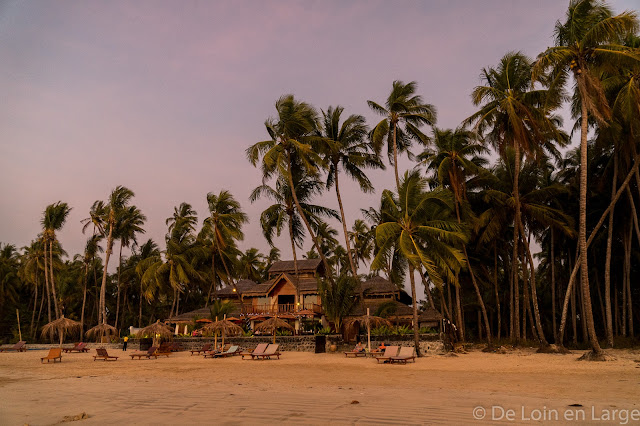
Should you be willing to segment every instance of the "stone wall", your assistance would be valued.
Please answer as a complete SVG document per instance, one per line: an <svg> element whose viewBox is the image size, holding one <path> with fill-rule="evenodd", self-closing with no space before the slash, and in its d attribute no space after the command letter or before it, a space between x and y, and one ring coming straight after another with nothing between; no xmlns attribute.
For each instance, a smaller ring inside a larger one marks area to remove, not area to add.
<svg viewBox="0 0 640 426"><path fill-rule="evenodd" d="M413 334L405 335L371 336L371 348L377 348L383 342L388 346L406 346L415 347ZM420 349L423 354L435 354L444 352L444 346L443 342L438 334L429 333L420 335ZM351 342L344 342L341 335L328 336L328 344L335 344L337 347L336 352L342 352L352 350L355 345ZM363 344L367 346L367 334L359 336Z"/></svg>

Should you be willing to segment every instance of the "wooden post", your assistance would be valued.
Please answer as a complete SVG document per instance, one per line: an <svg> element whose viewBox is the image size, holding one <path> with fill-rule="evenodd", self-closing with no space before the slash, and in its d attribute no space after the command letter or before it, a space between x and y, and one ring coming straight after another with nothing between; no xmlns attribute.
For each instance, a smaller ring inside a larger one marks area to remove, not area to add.
<svg viewBox="0 0 640 426"><path fill-rule="evenodd" d="M370 308L367 308L367 325L368 343L368 351L371 352L371 348L370 331L370 317L369 319L370 312Z"/></svg>
<svg viewBox="0 0 640 426"><path fill-rule="evenodd" d="M16 309L17 318L19 334L19 340L22 341L21 331L20 324L19 311L20 310Z"/></svg>

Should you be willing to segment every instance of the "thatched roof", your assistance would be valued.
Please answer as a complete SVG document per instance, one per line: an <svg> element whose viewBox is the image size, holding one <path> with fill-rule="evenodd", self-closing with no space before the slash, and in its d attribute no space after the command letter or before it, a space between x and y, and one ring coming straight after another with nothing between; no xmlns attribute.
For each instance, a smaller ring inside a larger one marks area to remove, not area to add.
<svg viewBox="0 0 640 426"><path fill-rule="evenodd" d="M106 324L100 324L88 330L85 334L89 338L106 335L118 335L118 330L114 327L110 325L105 323Z"/></svg>
<svg viewBox="0 0 640 426"><path fill-rule="evenodd" d="M156 322L148 326L143 328L136 333L136 337L141 337L150 336L154 337L159 334L162 337L173 337L173 331L169 327L157 320Z"/></svg>
<svg viewBox="0 0 640 426"><path fill-rule="evenodd" d="M268 271L270 275L284 272L288 272L295 275L295 266L293 260L288 260L286 261L280 261L276 262L272 265ZM321 259L302 259L297 261L298 267L298 272L315 272L321 268Z"/></svg>
<svg viewBox="0 0 640 426"><path fill-rule="evenodd" d="M293 330L294 328L289 324L285 321L279 318L275 317L264 321L255 327L256 331L272 333L277 329L284 329Z"/></svg>
<svg viewBox="0 0 640 426"><path fill-rule="evenodd" d="M365 298L367 294L396 294L399 292L399 288L390 281L382 277L378 276L369 279L361 283L361 287L363 292L365 292Z"/></svg>
<svg viewBox="0 0 640 426"><path fill-rule="evenodd" d="M219 332L225 335L229 336L241 334L244 331L241 327L228 320L221 320L205 325L202 329L204 333L212 333Z"/></svg>
<svg viewBox="0 0 640 426"><path fill-rule="evenodd" d="M422 322L434 322L439 321L443 319L443 316L436 310L430 307L429 306L426 310L419 314L419 321Z"/></svg>
<svg viewBox="0 0 640 426"><path fill-rule="evenodd" d="M392 326L392 323L387 319L381 317L370 315L363 315L365 316L348 317L344 322L346 327L350 327L356 322L358 322L366 327L367 326L370 328L374 327L378 327L383 325L388 326Z"/></svg>
<svg viewBox="0 0 640 426"><path fill-rule="evenodd" d="M47 324L43 326L41 334L42 336L49 335L58 335L60 338L60 344L62 344L64 337L68 331L74 332L81 329L81 323L64 317L64 316Z"/></svg>

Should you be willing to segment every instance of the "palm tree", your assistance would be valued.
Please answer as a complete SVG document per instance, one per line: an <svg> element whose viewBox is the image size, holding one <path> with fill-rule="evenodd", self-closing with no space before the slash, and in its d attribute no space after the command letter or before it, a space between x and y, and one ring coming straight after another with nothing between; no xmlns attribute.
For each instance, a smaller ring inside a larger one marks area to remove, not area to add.
<svg viewBox="0 0 640 426"><path fill-rule="evenodd" d="M297 210L321 258L327 273L331 270L328 261L318 246L310 223L303 209L297 196L294 174L308 175L312 178L318 176L318 165L322 161L311 144L315 130L318 115L315 109L309 104L295 100L293 95L284 95L276 103L277 119L269 119L264 123L271 140L256 143L247 149L247 156L252 165L256 166L261 157L262 159L261 167L263 174L263 179L268 179L275 174L282 176L287 179L292 197ZM333 284L334 278L330 273L327 277Z"/></svg>
<svg viewBox="0 0 640 426"><path fill-rule="evenodd" d="M356 219L352 227L352 231L349 233L349 237L354 248L353 250L356 263L358 265L362 262L370 261L372 256L375 244L375 229L371 229L363 219Z"/></svg>
<svg viewBox="0 0 640 426"><path fill-rule="evenodd" d="M211 243L212 282L207 299L208 303L211 296L211 289L213 288L215 299L216 258L216 254L219 256L224 268L228 282L232 285L237 293L237 288L225 259L229 254L225 252L230 248L235 248L235 242L243 240L244 236L242 229L242 225L248 222L248 217L242 210L240 204L235 200L230 192L226 190L222 190L218 195L210 192L207 196L208 207L210 215L204 221L201 235L207 237ZM242 300L240 293L238 293L241 300Z"/></svg>
<svg viewBox="0 0 640 426"><path fill-rule="evenodd" d="M559 107L562 97L560 92L541 88L536 89L532 88L532 64L529 58L519 52L509 52L502 58L497 68L482 69L481 77L485 85L476 87L471 95L474 105L481 105L481 109L465 120L465 124L475 123L475 130L503 156L507 147L513 147L515 153L514 178L513 190L515 206L512 270L518 271L518 249L521 215L519 189L519 172L521 167L522 151L530 158L542 158L545 151L557 156L553 141L563 142L566 138L558 129L558 118L548 115L555 109ZM515 340L519 342L519 315L515 315ZM514 272L513 277L516 294L518 286L518 274ZM515 313L519 312L517 299ZM544 83L549 82L545 76Z"/></svg>
<svg viewBox="0 0 640 426"><path fill-rule="evenodd" d="M411 158L412 154L409 150L414 140L425 146L428 142L428 137L419 129L423 125L435 126L436 118L436 108L432 105L424 102L421 96L416 95L417 83L413 81L406 84L401 81L397 80L393 82L392 90L387 99L384 107L373 101L366 101L374 112L385 117L374 127L371 133L371 138L376 152L380 152L382 145L386 139L389 160L393 162L396 182L396 189L400 188L400 182L398 168L398 154L406 151Z"/></svg>
<svg viewBox="0 0 640 426"><path fill-rule="evenodd" d="M34 291L34 302L30 330L30 335L35 337L34 330L34 326L36 323L36 316L38 297L39 292L41 271L43 271L44 263L44 247L40 240L31 241L31 244L22 248L23 252L20 262L19 276L23 282L33 285ZM44 291L41 296L40 311L37 321L39 323L45 296Z"/></svg>
<svg viewBox="0 0 640 426"><path fill-rule="evenodd" d="M142 327L142 305L143 299L150 300L153 298L155 286L155 280L149 289L149 287L145 288L145 281L143 277L147 270L161 259L161 255L157 245L151 238L148 241L141 245L138 252L134 254L137 261L135 271L140 283L139 314L138 323L138 327Z"/></svg>
<svg viewBox="0 0 640 426"><path fill-rule="evenodd" d="M18 303L19 299L18 291L21 284L18 274L19 260L17 251L15 246L10 244L0 244L0 318L4 318L6 308L13 304Z"/></svg>
<svg viewBox="0 0 640 426"><path fill-rule="evenodd" d="M341 125L340 120L344 108L340 106L330 107L326 111L322 111L323 118L321 128L319 132L322 142L321 148L323 159L328 169L327 178L327 189L334 185L339 206L348 258L353 276L357 278L357 264L354 260L354 254L350 246L346 221L339 184L340 169L357 182L363 192L372 192L374 188L362 168L384 168L384 165L373 151L371 145L365 140L368 132L365 118L360 115L350 115Z"/></svg>
<svg viewBox="0 0 640 426"><path fill-rule="evenodd" d="M84 329L85 309L87 294L87 284L88 280L89 266L93 263L94 259L99 252L103 252L102 248L99 244L101 237L98 235L92 235L87 241L85 246L84 255L82 261L84 265L83 292L83 299L81 315L81 330L84 334Z"/></svg>
<svg viewBox="0 0 640 426"><path fill-rule="evenodd" d="M466 184L469 177L478 174L482 171L481 167L487 162L479 156L488 152L486 148L475 141L476 134L461 127L454 130L442 130L435 128L433 140L435 149L426 149L419 157L426 163L428 168L437 171L437 177L441 185L446 186L453 193L456 216L458 224L462 224L461 213L461 206L467 199L467 193ZM493 347L490 325L486 309L467 251L466 244L462 248L471 279L483 316L488 346ZM464 220L469 222L468 217ZM466 207L465 211L470 211Z"/></svg>
<svg viewBox="0 0 640 426"><path fill-rule="evenodd" d="M330 284L325 281L319 281L319 292L324 312L328 319L334 323L335 331L340 332L344 317L350 314L356 303L355 293L357 285L356 279L352 276L341 274L337 279L334 284Z"/></svg>
<svg viewBox="0 0 640 426"><path fill-rule="evenodd" d="M629 63L640 61L640 55L637 50L623 46L621 42L625 35L635 33L639 26L636 13L626 11L614 17L611 9L603 2L596 0L572 0L569 5L565 21L555 23L555 46L540 54L533 70L534 80L551 67L560 81L564 81L570 72L576 83L576 94L579 99L581 140L580 147L580 188L578 244L580 253L580 267L583 303L585 308L586 321L593 357L602 359L604 355L597 338L593 317L589 284L586 225L587 215L587 140L589 115L603 126L612 115L598 73L602 71L602 67L614 69Z"/></svg>
<svg viewBox="0 0 640 426"><path fill-rule="evenodd" d="M258 283L264 275L265 263L265 256L256 248L249 248L240 257L238 263L238 274L240 278L251 280Z"/></svg>
<svg viewBox="0 0 640 426"><path fill-rule="evenodd" d="M442 285L444 278L457 285L457 273L465 263L463 255L455 246L465 243L467 239L460 225L451 217L453 212L453 201L449 192L444 190L425 192L426 182L414 171L405 173L397 195L386 189L382 195L383 202L382 217L383 221L376 229L376 238L379 250L372 263L372 268L381 270L386 262L385 254L396 249L408 261L413 305L413 328L416 351L420 357L419 342L418 304L413 271L424 268L431 281L438 286Z"/></svg>
<svg viewBox="0 0 640 426"><path fill-rule="evenodd" d="M49 283L54 303L54 308L55 318L58 319L60 315L58 307L56 289L54 277L53 258L53 246L57 241L56 236L56 232L62 228L71 210L67 203L59 202L46 207L41 221L43 228L43 236L48 245L48 262L45 262L45 271L48 265L49 274ZM47 252L45 245L45 257Z"/></svg>

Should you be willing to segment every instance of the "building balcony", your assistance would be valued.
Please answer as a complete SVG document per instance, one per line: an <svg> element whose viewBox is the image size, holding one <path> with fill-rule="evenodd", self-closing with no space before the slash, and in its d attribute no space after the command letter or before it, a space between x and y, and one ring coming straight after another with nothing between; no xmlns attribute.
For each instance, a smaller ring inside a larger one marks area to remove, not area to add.
<svg viewBox="0 0 640 426"><path fill-rule="evenodd" d="M243 314L265 314L269 315L282 314L294 314L301 310L309 310L317 314L322 314L322 306L314 303L299 304L301 305L293 304L280 304L274 305L264 304L244 306L243 309Z"/></svg>

